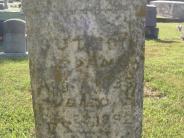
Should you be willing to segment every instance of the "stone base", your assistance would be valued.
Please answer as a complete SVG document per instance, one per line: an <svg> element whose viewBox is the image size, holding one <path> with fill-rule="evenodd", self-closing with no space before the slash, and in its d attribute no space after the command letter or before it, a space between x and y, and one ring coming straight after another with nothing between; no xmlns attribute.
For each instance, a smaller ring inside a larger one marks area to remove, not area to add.
<svg viewBox="0 0 184 138"><path fill-rule="evenodd" d="M154 27L146 27L145 30L145 35L146 39L158 39L158 37L159 29Z"/></svg>
<svg viewBox="0 0 184 138"><path fill-rule="evenodd" d="M0 52L0 58L8 58L6 57L10 58L8 57L13 58L17 58L24 57L28 57L28 52L24 53L8 53Z"/></svg>

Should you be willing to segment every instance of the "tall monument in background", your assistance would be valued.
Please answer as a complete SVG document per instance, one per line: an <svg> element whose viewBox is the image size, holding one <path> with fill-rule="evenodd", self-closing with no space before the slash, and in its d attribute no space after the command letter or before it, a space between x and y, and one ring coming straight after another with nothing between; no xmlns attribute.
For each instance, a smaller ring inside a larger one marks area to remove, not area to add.
<svg viewBox="0 0 184 138"><path fill-rule="evenodd" d="M37 138L141 138L143 92L144 56L144 21L146 1L142 0L46 0L23 0L23 6L27 21L27 27L31 81L36 127L36 134Z"/></svg>

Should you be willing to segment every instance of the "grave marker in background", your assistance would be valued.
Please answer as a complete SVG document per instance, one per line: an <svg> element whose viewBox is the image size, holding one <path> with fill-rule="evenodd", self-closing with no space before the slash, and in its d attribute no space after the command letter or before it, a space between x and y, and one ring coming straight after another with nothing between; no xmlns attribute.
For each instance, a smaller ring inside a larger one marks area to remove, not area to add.
<svg viewBox="0 0 184 138"><path fill-rule="evenodd" d="M28 41L29 49L31 81L36 125L36 132L37 138L141 138L143 91L144 33L144 23L145 7L146 1L142 0L87 0L83 1L79 0L56 0L48 1L42 0L36 1L24 0L23 9L26 14L28 29Z"/></svg>
<svg viewBox="0 0 184 138"><path fill-rule="evenodd" d="M4 3L0 3L0 10L4 10L5 6L4 8ZM0 2L1 2L1 1L0 0Z"/></svg>
<svg viewBox="0 0 184 138"><path fill-rule="evenodd" d="M3 33L4 31L3 26L3 22L5 21L1 20L0 21L0 43L2 43L3 39Z"/></svg>
<svg viewBox="0 0 184 138"><path fill-rule="evenodd" d="M146 5L146 17L145 30L145 34L146 38L151 39L158 39L158 33L159 31L157 27L156 29L157 24L157 20L156 16L157 16L156 6L152 5Z"/></svg>
<svg viewBox="0 0 184 138"><path fill-rule="evenodd" d="M4 20L3 27L4 31L3 40L3 44L4 52L7 53L26 53L26 46L25 29L25 21L18 19L10 19L5 21Z"/></svg>

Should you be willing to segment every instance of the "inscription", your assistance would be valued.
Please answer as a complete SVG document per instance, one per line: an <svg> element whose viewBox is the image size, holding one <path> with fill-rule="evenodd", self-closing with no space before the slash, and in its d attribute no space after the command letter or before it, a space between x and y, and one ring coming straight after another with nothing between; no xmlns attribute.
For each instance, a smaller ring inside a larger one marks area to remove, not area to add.
<svg viewBox="0 0 184 138"><path fill-rule="evenodd" d="M79 50L83 50L85 48L90 48L92 50L103 50L102 44L106 44L107 47L108 45L110 49L114 49L112 48L120 45L118 44L121 44L121 46L126 39L125 38L127 37L125 32L125 34L119 34L119 37L114 37L113 39L113 37L105 39L106 38L98 37L94 38L90 37L87 39L81 38L83 37L70 38L66 38L62 39L63 43L62 48L63 50L69 47L70 46L74 46L74 45L71 44L74 42L75 42L78 49ZM92 42L94 44L92 45L88 44L88 42ZM89 45L86 45L87 44Z"/></svg>
<svg viewBox="0 0 184 138"><path fill-rule="evenodd" d="M74 38L70 38L70 37L62 39L62 45L59 45L58 49L60 49L68 51L73 51L77 52L82 51L87 52L85 51L91 52L89 51L97 53L98 52L104 53L103 52L103 51L107 51L108 52L110 56L106 57L103 56L103 54L99 55L99 59L97 62L97 63L100 68L110 66L114 64L116 60L115 57L118 55L112 55L118 51L121 54L123 54L123 52L126 52L126 48L124 46L125 41L127 36L126 35L125 37L126 33L124 34L119 34L118 37L103 38L101 37L93 37L89 36L86 38L85 38L78 36ZM76 57L75 64L75 68L78 69L84 66L85 66L87 61L85 57L81 58L81 55L80 57ZM96 64L92 58L89 58L89 62L91 62L91 64ZM121 49L122 52L120 52Z"/></svg>
<svg viewBox="0 0 184 138"><path fill-rule="evenodd" d="M104 13L110 12L114 12L117 13L117 11L123 11L127 9L127 7L120 7L122 8L116 7L112 7L114 8L86 8L82 9L64 10L64 13L75 14L80 13L78 12L86 14L89 13L99 14L103 12Z"/></svg>
<svg viewBox="0 0 184 138"><path fill-rule="evenodd" d="M61 10L64 12L62 13L68 13L75 14L79 12L86 13L90 12L93 13L110 12L116 12L121 11L121 12L129 9L128 8L128 7L125 1L121 0L116 1L102 0L89 0L83 1L77 0L73 1L75 0L67 0L65 3L65 9ZM72 6L71 4L72 2ZM76 6L73 6L74 5Z"/></svg>
<svg viewBox="0 0 184 138"><path fill-rule="evenodd" d="M86 99L85 97L85 99L81 98L80 101L76 101L78 100L74 98L68 98L67 100L66 98L65 105L63 106L68 107L75 107L79 106L84 107L99 107L97 108L102 107L104 107L109 105L110 104L110 100L107 98L100 98L102 99L98 98L90 98Z"/></svg>
<svg viewBox="0 0 184 138"><path fill-rule="evenodd" d="M99 129L97 128L104 128L101 131L101 133L104 132L110 133L111 132L110 127L112 122L120 123L121 120L122 122L123 116L121 113L114 113L108 114L105 113L101 115L91 112L86 112L88 113L80 114L74 114L72 117L73 119L69 121L65 121L61 122L63 126L64 127L66 128L64 132L65 133L78 133L82 134L87 133L87 134L94 133L99 133ZM72 128L72 125L73 127L75 123L75 128ZM128 121L127 124L129 124ZM90 131L89 129L90 127Z"/></svg>

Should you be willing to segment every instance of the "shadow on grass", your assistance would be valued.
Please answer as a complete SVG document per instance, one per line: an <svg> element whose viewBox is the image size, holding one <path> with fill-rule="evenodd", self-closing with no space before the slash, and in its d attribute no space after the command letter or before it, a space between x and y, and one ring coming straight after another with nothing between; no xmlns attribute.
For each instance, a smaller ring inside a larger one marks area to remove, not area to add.
<svg viewBox="0 0 184 138"><path fill-rule="evenodd" d="M178 43L178 41L170 40L164 40L158 39L154 41L157 41L155 42L164 43L168 43L166 44L173 43Z"/></svg>
<svg viewBox="0 0 184 138"><path fill-rule="evenodd" d="M147 41L151 41L151 40L156 42L166 44L179 43L179 41L172 40L168 40L156 39L146 39Z"/></svg>

